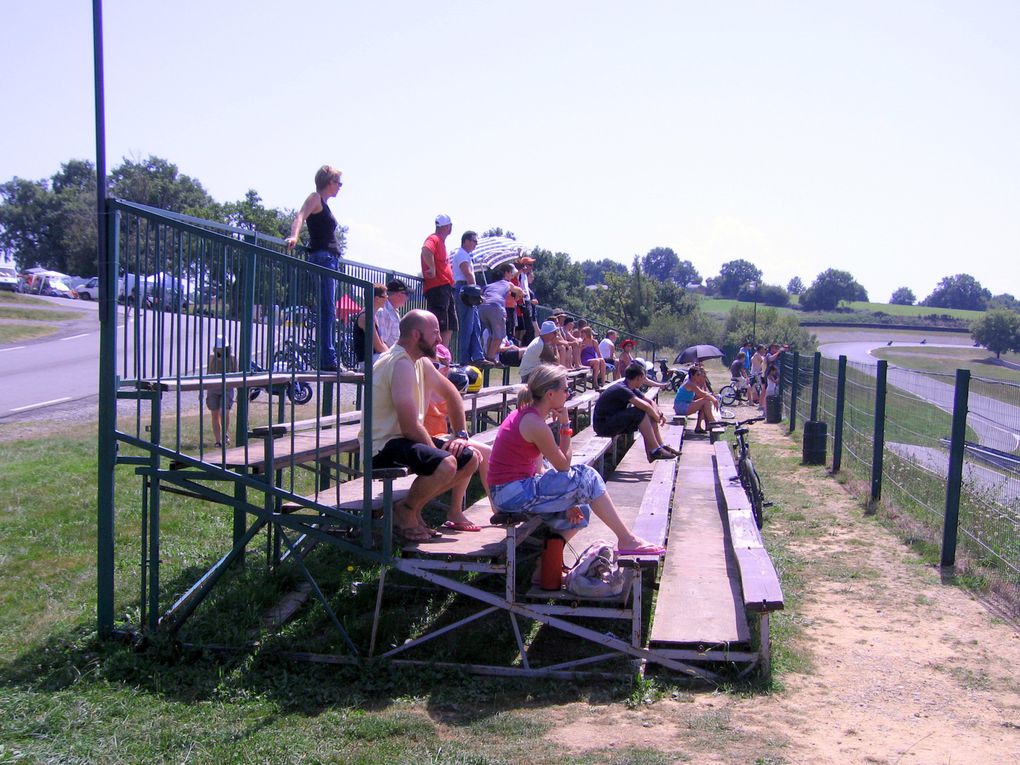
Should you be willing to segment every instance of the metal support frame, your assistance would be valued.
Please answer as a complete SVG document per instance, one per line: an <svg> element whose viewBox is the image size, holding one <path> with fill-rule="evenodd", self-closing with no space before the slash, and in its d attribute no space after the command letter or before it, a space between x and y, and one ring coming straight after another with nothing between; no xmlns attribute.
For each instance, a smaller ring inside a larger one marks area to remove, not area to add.
<svg viewBox="0 0 1020 765"><path fill-rule="evenodd" d="M955 564L961 493L963 474L969 393L970 371L966 369L958 369L956 375L950 452L949 458L941 556L940 563L943 568L952 568Z"/></svg>
<svg viewBox="0 0 1020 765"><path fill-rule="evenodd" d="M833 452L832 473L838 473L841 468L844 418L846 393L847 356L841 355L838 360L837 384L835 404L835 420L833 438Z"/></svg>
<svg viewBox="0 0 1020 765"><path fill-rule="evenodd" d="M873 505L881 499L885 433L888 361L880 359L877 363L873 442L870 501Z"/></svg>

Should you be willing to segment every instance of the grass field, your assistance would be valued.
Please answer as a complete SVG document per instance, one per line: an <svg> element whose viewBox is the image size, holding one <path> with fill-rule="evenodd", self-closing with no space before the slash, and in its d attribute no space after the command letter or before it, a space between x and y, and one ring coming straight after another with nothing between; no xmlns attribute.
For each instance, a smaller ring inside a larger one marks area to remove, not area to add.
<svg viewBox="0 0 1020 765"><path fill-rule="evenodd" d="M93 428L82 427L56 437L17 440L5 443L5 470L0 473L0 742L0 762L170 762L503 763L527 761L535 765L589 762L541 736L550 727L541 710L580 701L599 707L685 693L682 687L663 680L575 683L560 681L486 679L428 667L411 670L371 664L356 668L287 661L273 655L279 649L344 653L340 639L313 597L283 629L266 632L260 617L301 579L292 566L274 573L265 566L265 547L254 543L245 567L231 571L179 637L234 647L220 653L158 639L143 652L115 642L98 642L95 633L95 437ZM231 511L187 498L164 494L162 509L162 587L165 605L222 553L230 535ZM333 549L319 548L305 559L358 643L364 646L374 600L377 571ZM139 486L128 468L119 468L116 584L119 621L138 619ZM386 629L406 624L412 635L428 624L453 618L460 612L448 594L403 590L397 585L387 597ZM512 658L516 650L509 625L498 619L482 630L442 639L424 656L496 660ZM799 628L788 614L797 600L797 587L787 582L787 612L776 614L773 651L777 675L802 664L784 637ZM651 741L648 748L613 750L600 762L657 764L671 762ZM796 489L781 487L773 495L777 512ZM740 693L772 690L738 683Z"/></svg>
<svg viewBox="0 0 1020 765"><path fill-rule="evenodd" d="M901 367L923 371L952 374L958 369L964 368L970 370L974 376L995 380L1020 383L1020 370L1012 369L997 362L994 354L985 349L969 347L959 348L938 348L932 347L894 348L874 349L873 355ZM1002 355L1003 360L1020 363L1020 353L1007 353Z"/></svg>
<svg viewBox="0 0 1020 765"><path fill-rule="evenodd" d="M791 299L791 306L775 309L782 312L796 313L804 321L844 322L849 321L865 321L874 320L871 314L882 313L892 317L900 317L906 319L916 319L934 315L938 317L948 316L952 319L971 321L983 315L981 311L935 308L920 306L906 306L876 303L854 302L847 304L852 312L801 312L796 299ZM703 311L712 315L726 317L735 305L750 306L754 303L738 301L734 299L712 298L704 297L699 304ZM759 308L765 307L763 303L759 303Z"/></svg>
<svg viewBox="0 0 1020 765"><path fill-rule="evenodd" d="M970 321L981 317L984 311L942 308L935 308L917 305L911 306L876 303L856 302L850 302L849 306L852 310L871 313L880 312L893 316L912 317L922 317L932 315L947 315L953 318L962 319Z"/></svg>
<svg viewBox="0 0 1020 765"><path fill-rule="evenodd" d="M11 345L20 342L46 336L55 333L58 328L53 325L37 323L28 324L13 322L11 323L0 323L0 345Z"/></svg>

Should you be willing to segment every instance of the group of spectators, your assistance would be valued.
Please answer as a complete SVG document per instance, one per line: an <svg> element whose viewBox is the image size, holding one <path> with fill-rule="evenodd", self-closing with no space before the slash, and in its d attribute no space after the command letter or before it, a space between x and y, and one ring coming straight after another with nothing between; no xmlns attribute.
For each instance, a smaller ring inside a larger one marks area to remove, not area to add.
<svg viewBox="0 0 1020 765"><path fill-rule="evenodd" d="M538 301L531 285L534 260L523 256L496 269L497 279L480 288L471 254L479 241L476 232L464 231L458 251L450 258L445 244L453 225L449 215L441 214L420 250L426 311L415 310L399 315L407 297L407 285L397 278L374 288L372 357L373 379L371 446L373 468L404 467L416 476L406 497L394 504L394 530L407 541L420 543L445 532L480 531L464 514L464 499L470 478L477 471L496 511L540 513L566 539L586 524L592 511L615 533L622 554L661 555L665 549L637 537L623 524L599 474L589 466L571 466L571 435L568 413L568 369L591 367L597 386L603 388L618 369L621 379L603 390L593 412L593 428L606 436L641 430L648 460L674 459L679 453L664 444L660 429L666 418L639 390L647 381L644 365L631 362L627 340L616 357L615 332L598 343L590 326L558 310L539 327L536 312ZM462 398L448 376L453 359L449 346L454 332L459 330L457 356L461 363L482 367L496 366L511 352L520 360L523 389L516 410L503 421L492 448L469 437ZM342 172L326 164L315 174L315 190L301 206L285 244L292 249L304 224L309 226L309 262L329 270L338 270L340 254L336 220L327 204L342 188ZM319 275L320 370L338 370L335 342L336 279ZM452 492L447 516L440 529L432 529L422 519L424 505L447 491ZM368 309L355 316L355 348L364 349Z"/></svg>

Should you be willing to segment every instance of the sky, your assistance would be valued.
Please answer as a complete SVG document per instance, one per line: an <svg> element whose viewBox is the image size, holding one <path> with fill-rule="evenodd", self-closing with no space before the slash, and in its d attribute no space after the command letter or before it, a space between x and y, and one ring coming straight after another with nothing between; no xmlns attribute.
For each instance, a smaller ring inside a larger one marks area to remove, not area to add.
<svg viewBox="0 0 1020 765"><path fill-rule="evenodd" d="M254 188L270 207L297 208L314 188L314 172L325 163L343 169L344 187L330 206L348 230L348 258L418 274L420 248L439 212L454 218L451 250L465 229L507 228L523 243L569 253L574 260L610 258L627 264L655 247L670 247L708 278L730 259L745 258L762 269L766 283L810 282L827 267L848 271L881 303L902 285L923 299L944 276L969 272L994 293L1020 294L1020 5L1014 0L892 0L851 2L619 2L555 0L391 2L224 0L104 0L107 168L126 158L164 157L201 182L218 202L237 200ZM0 5L0 105L0 180L48 178L69 158L95 159L92 17L90 0L1 0Z"/></svg>

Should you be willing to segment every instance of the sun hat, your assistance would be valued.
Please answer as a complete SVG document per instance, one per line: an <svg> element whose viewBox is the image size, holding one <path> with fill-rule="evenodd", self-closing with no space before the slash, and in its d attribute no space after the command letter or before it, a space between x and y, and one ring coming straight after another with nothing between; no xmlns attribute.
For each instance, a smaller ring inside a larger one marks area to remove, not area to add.
<svg viewBox="0 0 1020 765"><path fill-rule="evenodd" d="M529 265L535 263L536 261L535 259L528 256L523 256L517 260L517 263L521 265Z"/></svg>
<svg viewBox="0 0 1020 765"><path fill-rule="evenodd" d="M621 348L632 346L630 347L636 346L636 341L630 338L628 338L623 340L620 344Z"/></svg>
<svg viewBox="0 0 1020 765"><path fill-rule="evenodd" d="M441 364L443 366L449 366L452 359L452 354L448 347L441 343L436 345L436 355L437 359Z"/></svg>
<svg viewBox="0 0 1020 765"><path fill-rule="evenodd" d="M540 336L543 335L553 334L557 333L558 329L557 325L553 321L547 320L541 326L539 332Z"/></svg>

